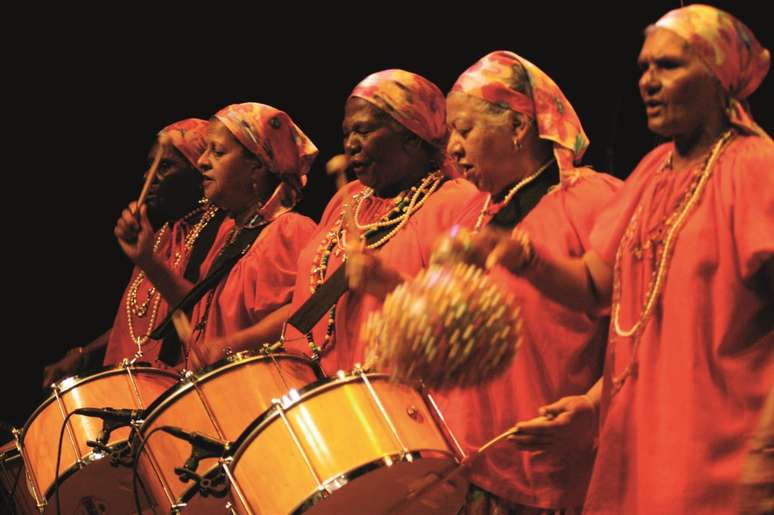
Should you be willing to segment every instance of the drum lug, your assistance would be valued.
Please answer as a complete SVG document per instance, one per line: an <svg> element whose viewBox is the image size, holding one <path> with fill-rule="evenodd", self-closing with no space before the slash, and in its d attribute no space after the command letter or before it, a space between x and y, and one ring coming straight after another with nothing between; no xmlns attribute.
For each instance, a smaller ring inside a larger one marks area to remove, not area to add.
<svg viewBox="0 0 774 515"><path fill-rule="evenodd" d="M416 422L420 423L424 422L424 418L417 408L413 404L406 409L407 416Z"/></svg>

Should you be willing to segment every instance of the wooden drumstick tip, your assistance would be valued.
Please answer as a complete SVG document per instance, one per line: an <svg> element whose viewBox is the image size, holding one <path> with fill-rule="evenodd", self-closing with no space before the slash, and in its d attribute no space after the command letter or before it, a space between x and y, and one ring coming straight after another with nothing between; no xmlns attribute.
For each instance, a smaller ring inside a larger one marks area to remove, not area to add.
<svg viewBox="0 0 774 515"><path fill-rule="evenodd" d="M345 174L346 170L349 165L349 158L344 154L340 154L331 158L326 164L326 172L328 175Z"/></svg>
<svg viewBox="0 0 774 515"><path fill-rule="evenodd" d="M159 165L164 152L164 146L169 141L167 136L164 133L158 136L155 156L150 168L149 169L146 176L145 182L137 201L137 214L140 210L145 201L151 186L155 179L158 168Z"/></svg>
<svg viewBox="0 0 774 515"><path fill-rule="evenodd" d="M336 183L337 189L343 188L346 184L346 171L349 165L349 158L344 154L339 154L330 159L326 164L326 173L329 175L336 175Z"/></svg>
<svg viewBox="0 0 774 515"><path fill-rule="evenodd" d="M179 310L175 310L172 314L172 321L176 331L181 341L186 345L190 344L192 332L189 320L185 313Z"/></svg>

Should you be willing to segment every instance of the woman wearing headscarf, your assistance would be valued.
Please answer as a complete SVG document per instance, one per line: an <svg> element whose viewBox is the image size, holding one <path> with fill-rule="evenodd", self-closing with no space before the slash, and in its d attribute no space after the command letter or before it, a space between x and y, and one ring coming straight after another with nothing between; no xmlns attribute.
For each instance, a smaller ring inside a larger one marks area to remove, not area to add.
<svg viewBox="0 0 774 515"><path fill-rule="evenodd" d="M151 220L160 226L153 239L154 253L180 274L187 273L195 282L201 263L201 257L190 263L193 248L198 248L197 256L203 256L209 247L213 242L208 232L216 231L220 220L216 207L203 201L201 172L196 163L206 147L207 121L190 117L170 125L160 131L148 158L153 159L157 152L161 152L158 168L147 198ZM168 305L139 268L135 268L122 298L111 329L86 346L71 349L63 359L47 368L44 374L44 386L63 376L85 371L86 364L94 361L93 356L104 350L103 365L114 365L131 358L141 351L143 361L156 362L161 343L149 338L152 329L167 313Z"/></svg>
<svg viewBox="0 0 774 515"><path fill-rule="evenodd" d="M580 259L562 258L530 240L523 245L505 241L498 254L501 262L556 299L577 306L603 306L612 302L610 331L603 382L598 452L585 506L585 513L732 513L736 508L741 465L774 375L774 174L774 143L753 120L744 100L759 86L768 70L770 56L745 25L721 9L693 4L670 12L649 28L639 58L642 74L639 85L651 131L670 140L645 155L609 208L595 224L590 250ZM539 427L547 441L562 433L562 428L548 420ZM560 417L565 407L562 401L549 409Z"/></svg>
<svg viewBox="0 0 774 515"><path fill-rule="evenodd" d="M350 168L358 178L337 192L325 209L317 233L301 254L292 304L294 312L327 280L343 265L348 246L361 236L366 249L357 255L379 256L374 265L387 265L390 272L386 280L370 281L371 288L388 290L399 283L402 276L412 276L428 264L434 239L452 226L476 192L472 185L461 179L449 179L451 165L445 157L446 133L444 96L437 86L421 76L402 70L385 70L368 76L356 86L346 102L343 125L344 149ZM360 338L360 328L369 314L381 307L382 299L363 291L351 291L344 294L305 336L292 327L288 327L286 347L319 356L323 370L330 375L341 369L347 371L364 360L364 343ZM348 225L347 210L351 210L357 234Z"/></svg>
<svg viewBox="0 0 774 515"><path fill-rule="evenodd" d="M257 341L267 341L278 336L282 321L268 316L289 302L295 278L298 254L314 231L315 225L310 219L291 211L299 198L317 149L285 112L256 102L230 105L219 111L209 122L206 149L197 162L203 173L203 191L208 200L225 211L233 221L224 224L202 266L202 276L209 274L224 253L236 250L243 255L223 278L196 303L192 310L191 320L193 331L191 344L198 348L192 356L194 367L200 367L218 360L229 342L223 337L239 337L243 330L258 332ZM123 249L144 271L170 303L176 304L190 291L192 284L153 256L146 230L149 224L142 208L139 225L131 205L117 224L116 234ZM255 231L256 239L243 241L246 231ZM134 235L137 243L128 243Z"/></svg>
<svg viewBox="0 0 774 515"><path fill-rule="evenodd" d="M485 203L469 213L463 224L477 232L470 242L475 249L488 249L502 237L520 240L526 234L556 254L576 258L589 249L592 224L604 206L611 201L621 181L578 165L589 143L576 112L555 82L534 64L512 52L498 51L484 56L458 78L447 98L447 117L450 133L448 151L478 188L488 193ZM467 451L473 451L522 420L535 418L543 405L569 395L581 396L595 384L601 375L608 318L571 309L551 300L523 278L497 265L490 270L492 280L513 296L523 322L521 348L511 367L500 377L479 386L435 395L448 423ZM499 445L471 463L469 475L472 482L465 513L579 514L593 465L593 409L586 401L583 420L576 421L575 442L555 442L550 453L533 451L533 438L517 433L512 442Z"/></svg>

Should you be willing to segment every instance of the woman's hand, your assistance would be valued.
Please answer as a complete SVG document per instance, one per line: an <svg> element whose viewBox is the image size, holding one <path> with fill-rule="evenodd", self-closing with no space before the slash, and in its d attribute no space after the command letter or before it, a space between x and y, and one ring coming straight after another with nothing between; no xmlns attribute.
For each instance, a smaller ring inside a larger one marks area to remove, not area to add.
<svg viewBox="0 0 774 515"><path fill-rule="evenodd" d="M496 245L487 256L485 267L490 269L499 264L515 275L521 274L533 261L535 256L533 247L527 234L520 229L516 229L512 235L500 238Z"/></svg>
<svg viewBox="0 0 774 515"><path fill-rule="evenodd" d="M477 233L455 226L435 243L430 262L439 264L463 262L484 268L488 254L495 248L502 238L509 237L504 231L487 230Z"/></svg>
<svg viewBox="0 0 774 515"><path fill-rule="evenodd" d="M527 451L543 451L564 454L570 452L583 452L593 448L596 435L596 408L589 397L585 395L563 397L554 403L544 406L539 409L540 416L517 424L515 434L509 438L519 449Z"/></svg>
<svg viewBox="0 0 774 515"><path fill-rule="evenodd" d="M346 265L347 278L350 291L370 294L382 300L400 284L405 281L399 272L385 264L379 256L364 249L353 248L348 250Z"/></svg>
<svg viewBox="0 0 774 515"><path fill-rule="evenodd" d="M62 359L44 368L42 388L46 388L55 382L63 378L71 376L78 373L83 368L84 360L84 347L76 347L69 350Z"/></svg>
<svg viewBox="0 0 774 515"><path fill-rule="evenodd" d="M129 259L141 268L145 268L153 259L153 240L154 232L147 216L147 208L144 204L137 213L137 202L132 202L122 213L115 226L114 233L122 249Z"/></svg>

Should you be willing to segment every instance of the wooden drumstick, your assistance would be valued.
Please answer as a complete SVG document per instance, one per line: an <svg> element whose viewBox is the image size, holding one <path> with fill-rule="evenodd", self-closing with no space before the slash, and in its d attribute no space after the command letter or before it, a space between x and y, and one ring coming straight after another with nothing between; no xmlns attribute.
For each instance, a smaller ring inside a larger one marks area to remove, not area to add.
<svg viewBox="0 0 774 515"><path fill-rule="evenodd" d="M193 345L192 336L192 331L189 320L185 313L178 309L172 313L172 322L180 340L193 356L193 364L195 369L203 368L206 364L197 347Z"/></svg>
<svg viewBox="0 0 774 515"><path fill-rule="evenodd" d="M416 491L411 493L393 509L388 513L393 514L402 513L410 503L418 502L439 486L454 479L467 469L480 456L497 444L508 439L519 432L517 426L514 426L489 441L482 446L471 453L459 464L435 480Z"/></svg>
<svg viewBox="0 0 774 515"><path fill-rule="evenodd" d="M163 154L164 148L164 143L161 136L158 139L157 147L153 162L147 173L146 179L138 199L137 204L136 212L139 213L140 209L145 202L151 186L156 176L157 170Z"/></svg>

